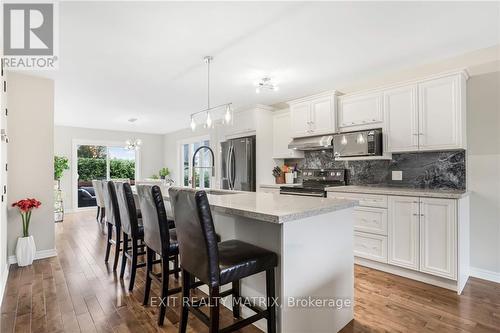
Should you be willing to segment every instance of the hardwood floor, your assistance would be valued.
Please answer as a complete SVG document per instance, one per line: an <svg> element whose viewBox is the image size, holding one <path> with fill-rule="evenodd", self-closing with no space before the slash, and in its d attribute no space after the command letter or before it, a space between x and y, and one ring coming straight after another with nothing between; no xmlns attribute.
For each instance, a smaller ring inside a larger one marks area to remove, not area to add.
<svg viewBox="0 0 500 333"><path fill-rule="evenodd" d="M105 238L99 229L93 212L67 214L64 223L56 225L56 242L58 257L36 261L31 267L20 268L15 265L11 266L4 298L1 307L0 332L177 332L178 318L178 308L168 311L166 325L160 328L156 324L158 308L154 306L142 307L144 273L142 269L138 271L135 290L131 293L127 292L128 274L122 282L104 263ZM454 292L363 267L355 266L355 320L341 332L500 332L500 284L470 278L462 296L457 296ZM208 332L207 328L193 316L189 318L188 332ZM232 322L232 314L223 308L221 320L223 326ZM260 332L254 327L249 327L240 331L247 333ZM152 296L158 296L159 289L157 284L153 284ZM172 279L172 285L177 285L176 281Z"/></svg>

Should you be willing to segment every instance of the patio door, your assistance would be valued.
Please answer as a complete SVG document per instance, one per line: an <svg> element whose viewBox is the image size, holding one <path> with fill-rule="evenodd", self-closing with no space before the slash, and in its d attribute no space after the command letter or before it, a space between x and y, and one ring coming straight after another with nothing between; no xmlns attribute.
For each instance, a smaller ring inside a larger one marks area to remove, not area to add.
<svg viewBox="0 0 500 333"><path fill-rule="evenodd" d="M129 180L133 186L135 181L136 169L136 151L131 151L119 146L91 145L82 144L76 146L77 170L77 181L76 192L77 198L77 208L90 207L96 206L96 202L94 190L92 184L92 180L111 180L116 179Z"/></svg>

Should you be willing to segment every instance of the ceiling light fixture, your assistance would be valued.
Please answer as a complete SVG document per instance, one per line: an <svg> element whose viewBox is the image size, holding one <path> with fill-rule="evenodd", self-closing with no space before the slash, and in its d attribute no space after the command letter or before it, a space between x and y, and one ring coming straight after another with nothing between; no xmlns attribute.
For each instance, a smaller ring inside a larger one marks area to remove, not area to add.
<svg viewBox="0 0 500 333"><path fill-rule="evenodd" d="M201 119L200 123L206 128L211 128L216 122L220 120L223 124L227 125L232 124L233 114L232 103L227 103L211 107L210 102L210 65L213 60L213 56L205 56L204 61L207 65L207 108L205 109L191 114L191 119L190 126L193 132L195 131L198 125L197 120Z"/></svg>
<svg viewBox="0 0 500 333"><path fill-rule="evenodd" d="M256 93L258 94L259 93L263 90L277 91L279 90L279 86L277 84L273 83L271 78L269 77L263 77L260 82L257 83Z"/></svg>
<svg viewBox="0 0 500 333"><path fill-rule="evenodd" d="M139 150L142 144L142 140L134 137L125 141L125 149L130 150ZM133 125L138 119L136 118L131 118L127 120Z"/></svg>

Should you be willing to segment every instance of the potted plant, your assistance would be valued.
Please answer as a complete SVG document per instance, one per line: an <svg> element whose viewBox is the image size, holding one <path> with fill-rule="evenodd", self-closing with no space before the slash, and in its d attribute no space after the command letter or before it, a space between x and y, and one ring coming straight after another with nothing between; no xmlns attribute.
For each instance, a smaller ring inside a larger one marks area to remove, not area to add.
<svg viewBox="0 0 500 333"><path fill-rule="evenodd" d="M166 167L165 167L161 169L160 168L159 175L161 179L166 179L170 174L170 170Z"/></svg>
<svg viewBox="0 0 500 333"><path fill-rule="evenodd" d="M62 222L64 218L64 209L63 196L60 184L60 181L64 172L65 171L70 169L69 165L68 158L63 156L54 156L54 180L58 182L55 184L54 195L54 220L57 224L57 222Z"/></svg>
<svg viewBox="0 0 500 333"><path fill-rule="evenodd" d="M33 209L40 207L41 202L33 198L26 198L13 203L11 207L17 207L21 215L22 222L23 226L23 237L19 237L17 241L16 250L16 254L18 266L27 266L32 264L36 252L36 248L33 236L29 235L29 228Z"/></svg>

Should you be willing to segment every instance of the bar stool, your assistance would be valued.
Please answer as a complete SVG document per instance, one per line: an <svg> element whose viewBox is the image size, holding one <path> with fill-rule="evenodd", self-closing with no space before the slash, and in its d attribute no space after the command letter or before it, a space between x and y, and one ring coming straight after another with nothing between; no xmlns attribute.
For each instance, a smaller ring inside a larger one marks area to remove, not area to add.
<svg viewBox="0 0 500 333"><path fill-rule="evenodd" d="M144 230L142 224L142 220L138 218L138 215L132 190L130 184L127 182L115 182L114 184L116 193L123 235L123 250L120 277L123 280L127 259L127 258L131 260L129 291L133 290L137 268L140 268L146 266L146 262L142 262L138 263L138 257L147 254L144 250L145 245L143 241L144 237ZM129 247L129 242L131 243Z"/></svg>
<svg viewBox="0 0 500 333"><path fill-rule="evenodd" d="M181 287L170 289L168 288L169 276L172 274L178 274L180 270L178 263L178 247L175 229L170 229L161 191L158 186L146 185L136 185L136 187L143 218L142 217L144 232L144 242L146 246L147 263L146 268L146 280L143 305L149 304L149 296L151 287L151 283L153 279L161 284L161 294L162 300L169 296L181 291ZM158 325L163 326L166 310L166 305L163 300L160 305L160 310L158 320ZM161 274L155 274L153 271L153 264L161 264ZM171 260L174 264L174 268L169 270L169 263ZM155 254L160 256L161 260L155 260Z"/></svg>
<svg viewBox="0 0 500 333"><path fill-rule="evenodd" d="M110 252L111 246L114 246L114 258L113 271L116 271L118 263L119 258L119 254L121 250L121 237L122 233L121 228L121 223L118 205L117 206L116 199L116 193L114 185L112 181L103 181L103 191L106 214L107 232L107 244L105 256L105 262L107 263L109 259ZM112 238L113 230L115 234L115 239Z"/></svg>
<svg viewBox="0 0 500 333"><path fill-rule="evenodd" d="M101 224L102 224L105 216L105 208L103 194L102 183L104 183L100 180L92 180L92 184L93 186L96 199L97 209L97 213L96 220Z"/></svg>
<svg viewBox="0 0 500 333"><path fill-rule="evenodd" d="M272 252L238 240L228 240L218 244L210 207L205 191L197 191L190 189L173 187L169 189L169 195L175 218L182 272L182 282L183 298L179 332L185 333L187 328L188 312L190 311L209 327L209 333L222 332L232 332L263 318L267 318L267 333L276 333L276 311L274 303L275 293L275 278L274 269L277 265L277 255ZM269 305L264 310L252 305L247 306L257 314L245 319L241 319L229 326L222 329L219 328L219 312L220 308L219 299L232 294L233 300L233 316L238 319L240 315L240 306L239 281L243 278L266 271L266 294ZM209 317L199 309L199 305L189 301L192 278L196 278L208 285L209 291L208 303L210 306ZM220 286L232 283L232 289L221 293Z"/></svg>

